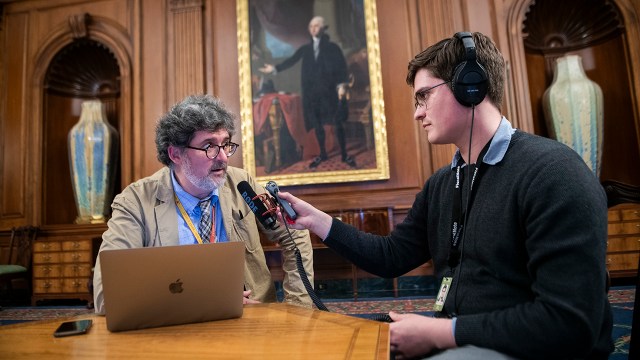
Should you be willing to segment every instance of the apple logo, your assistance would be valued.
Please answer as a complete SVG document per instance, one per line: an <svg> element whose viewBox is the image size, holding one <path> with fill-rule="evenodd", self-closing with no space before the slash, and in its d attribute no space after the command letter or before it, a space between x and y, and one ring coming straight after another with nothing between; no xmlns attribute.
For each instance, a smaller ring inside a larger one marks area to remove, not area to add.
<svg viewBox="0 0 640 360"><path fill-rule="evenodd" d="M177 279L177 280L169 285L169 288L170 292L174 294L183 292L182 281L181 283L180 279Z"/></svg>

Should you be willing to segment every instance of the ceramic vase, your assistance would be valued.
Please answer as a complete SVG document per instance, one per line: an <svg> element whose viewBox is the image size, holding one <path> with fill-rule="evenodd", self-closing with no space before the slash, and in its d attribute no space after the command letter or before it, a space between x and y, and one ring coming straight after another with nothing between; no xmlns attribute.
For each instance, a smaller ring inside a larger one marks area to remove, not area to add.
<svg viewBox="0 0 640 360"><path fill-rule="evenodd" d="M587 78L582 65L582 58L578 55L566 55L555 60L554 77L552 83L543 96L543 106L547 127L552 138L569 146L577 152L591 169L599 178L601 167L603 132L603 94L599 85Z"/></svg>
<svg viewBox="0 0 640 360"><path fill-rule="evenodd" d="M68 135L68 143L71 178L78 215L75 223L104 223L110 212L110 203L113 191L115 172L115 164L118 148L118 135L115 128L108 123L104 105L98 100L83 101L80 120L73 126Z"/></svg>

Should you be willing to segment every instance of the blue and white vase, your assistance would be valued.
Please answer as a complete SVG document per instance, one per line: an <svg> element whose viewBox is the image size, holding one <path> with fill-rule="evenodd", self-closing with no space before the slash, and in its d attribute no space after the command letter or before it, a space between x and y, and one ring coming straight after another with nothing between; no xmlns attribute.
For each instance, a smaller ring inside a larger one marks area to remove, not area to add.
<svg viewBox="0 0 640 360"><path fill-rule="evenodd" d="M601 166L603 135L603 94L599 85L587 78L582 65L582 58L578 55L567 55L556 59L553 82L543 95L543 107L547 126L551 137L569 146L579 154L598 178L600 174Z"/></svg>
<svg viewBox="0 0 640 360"><path fill-rule="evenodd" d="M115 128L107 122L106 109L100 100L91 100L82 102L82 109L79 121L73 126L68 135L68 142L71 177L78 214L75 222L84 224L89 223L104 223L110 212L110 204L115 178L115 162L117 154L119 138Z"/></svg>

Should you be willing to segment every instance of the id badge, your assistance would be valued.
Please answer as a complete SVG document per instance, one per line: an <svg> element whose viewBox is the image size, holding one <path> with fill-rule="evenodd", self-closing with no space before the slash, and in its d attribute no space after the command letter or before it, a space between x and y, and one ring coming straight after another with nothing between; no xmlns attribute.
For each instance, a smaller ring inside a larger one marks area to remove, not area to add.
<svg viewBox="0 0 640 360"><path fill-rule="evenodd" d="M438 312L442 311L449 291L452 283L452 277L444 277L437 295L436 301L434 304L434 308L433 306L434 311Z"/></svg>

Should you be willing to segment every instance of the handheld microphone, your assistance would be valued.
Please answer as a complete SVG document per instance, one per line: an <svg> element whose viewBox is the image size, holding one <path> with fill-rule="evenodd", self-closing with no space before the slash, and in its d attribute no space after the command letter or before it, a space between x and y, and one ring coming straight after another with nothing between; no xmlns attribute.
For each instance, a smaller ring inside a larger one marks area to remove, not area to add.
<svg viewBox="0 0 640 360"><path fill-rule="evenodd" d="M244 200L263 226L268 229L274 229L278 226L276 217L273 209L267 209L264 203L265 199L261 196L257 195L250 185L247 181L242 181L237 186L237 188ZM269 200L271 200L266 194L262 194Z"/></svg>
<svg viewBox="0 0 640 360"><path fill-rule="evenodd" d="M288 221L294 221L297 217L296 213L288 202L280 198L278 185L273 181L269 181L265 187L269 194L275 198L277 202L281 207L285 213Z"/></svg>

